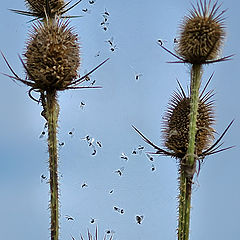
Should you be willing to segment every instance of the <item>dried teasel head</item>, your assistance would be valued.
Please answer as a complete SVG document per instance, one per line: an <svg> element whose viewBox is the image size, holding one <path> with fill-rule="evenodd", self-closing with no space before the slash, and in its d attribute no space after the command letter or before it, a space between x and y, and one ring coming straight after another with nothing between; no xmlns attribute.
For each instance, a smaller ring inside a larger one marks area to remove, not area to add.
<svg viewBox="0 0 240 240"><path fill-rule="evenodd" d="M68 27L68 21L59 21L56 23L48 22L35 24L32 32L26 46L25 59L25 63L24 65L30 85L34 90L37 89L41 91L54 90L65 90L71 85L78 76L78 69L80 64L79 49L79 45L77 35L72 32L72 28Z"/></svg>
<svg viewBox="0 0 240 240"><path fill-rule="evenodd" d="M62 91L68 89L102 88L98 86L81 86L82 83L89 79L89 75L94 72L110 59L108 58L102 62L83 76L78 78L78 69L80 65L79 46L77 35L73 33L72 28L68 27L69 21L46 21L43 23L38 22L38 23L34 25L28 41L24 55L24 60L19 56L20 59L26 72L26 78L22 79L13 69L2 52L0 52L12 74L13 75L4 74L13 80L14 82L19 81L30 87L28 93L30 98L37 102L41 101L42 97L38 100L32 96L32 90L41 94L47 91Z"/></svg>
<svg viewBox="0 0 240 240"><path fill-rule="evenodd" d="M46 17L46 14L53 15L60 14L60 13L63 9L65 5L65 4L64 0L25 0L26 6L29 8L30 12L35 13L33 14L37 17Z"/></svg>
<svg viewBox="0 0 240 240"><path fill-rule="evenodd" d="M71 0L66 3L62 0L25 0L26 5L29 10L29 11L18 10L14 9L9 9L14 12L23 15L36 17L35 18L34 20L39 19L48 20L48 18L56 19L55 18L56 16L61 18L63 14L67 13L69 10L73 8L81 2L83 0L78 0L77 2L70 6L69 6L72 1ZM79 16L64 16L64 18L81 17Z"/></svg>
<svg viewBox="0 0 240 240"><path fill-rule="evenodd" d="M194 64L203 64L213 60L217 57L221 49L221 46L224 40L225 36L224 26L223 22L224 18L223 15L225 11L219 12L220 5L216 2L212 5L210 0L208 2L205 0L199 0L196 5L196 7L192 5L193 8L190 12L189 16L185 17L185 18L180 28L180 34L178 44L176 50L178 54L186 62Z"/></svg>
<svg viewBox="0 0 240 240"><path fill-rule="evenodd" d="M177 158L182 159L186 156L188 147L189 137L189 126L190 118L189 120L190 110L190 97L186 96L186 95L180 85L181 91L175 91L172 96L164 120L163 135L163 139L165 147ZM197 119L196 147L196 156L201 156L204 150L205 150L211 145L214 138L214 133L215 131L212 126L214 123L214 114L213 101L208 100L213 96L212 90L203 95L203 91L199 98L198 114Z"/></svg>
<svg viewBox="0 0 240 240"><path fill-rule="evenodd" d="M180 161L186 159L187 154L188 142L189 119L190 107L190 97L186 95L183 89L179 83L180 90L175 91L170 101L168 109L164 118L163 129L162 128L163 136L163 141L165 148L161 148L155 144L139 131L136 127L132 125L134 129L143 139L147 143L153 147L157 151L148 154L157 154L161 155L170 156L180 160ZM224 144L221 141L231 126L233 124L234 120L231 121L223 132L215 142L213 143L215 131L212 126L215 122L214 115L214 109L212 97L214 96L213 89L205 93L205 91L209 83L213 76L212 74L199 96L199 103L197 121L197 130L195 142L196 142L195 152L196 158L203 160L207 156L233 148L234 146L223 148L219 148Z"/></svg>

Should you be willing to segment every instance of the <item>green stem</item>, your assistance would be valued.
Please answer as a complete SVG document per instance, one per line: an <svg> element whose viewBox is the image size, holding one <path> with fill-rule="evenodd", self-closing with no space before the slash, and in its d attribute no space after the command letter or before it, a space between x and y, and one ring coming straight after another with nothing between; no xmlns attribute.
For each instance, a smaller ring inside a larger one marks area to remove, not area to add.
<svg viewBox="0 0 240 240"><path fill-rule="evenodd" d="M198 105L199 101L199 87L200 89L202 70L201 72L202 66L199 64L193 64L191 72L190 99L190 104L189 127L189 139L187 153L185 158L181 159L180 164L180 175L179 179L180 181L179 208L179 212L178 235L178 240L189 240L190 218L191 200L192 186L192 182L193 176L195 172L196 162L196 156L195 152L197 127Z"/></svg>
<svg viewBox="0 0 240 240"><path fill-rule="evenodd" d="M57 101L57 95L55 89L54 91L50 91L46 93L46 113L48 124L48 142L49 160L50 182L50 191L51 197L50 201L51 221L51 240L58 240L59 232L59 211L58 188L58 165L57 132L57 127L59 108Z"/></svg>
<svg viewBox="0 0 240 240"><path fill-rule="evenodd" d="M187 240L189 239L190 219L191 198L192 186L192 178L189 178L189 177L183 169L181 169L180 172L180 186L179 205L179 216L178 235L178 240Z"/></svg>
<svg viewBox="0 0 240 240"><path fill-rule="evenodd" d="M194 64L192 65L191 76L191 83L190 90L191 88L190 97L190 113L189 134L189 141L187 153L187 165L191 167L195 166L195 140L197 129L197 120L198 110L199 94L199 90L201 82L201 77L202 73L201 69L202 69L200 64Z"/></svg>

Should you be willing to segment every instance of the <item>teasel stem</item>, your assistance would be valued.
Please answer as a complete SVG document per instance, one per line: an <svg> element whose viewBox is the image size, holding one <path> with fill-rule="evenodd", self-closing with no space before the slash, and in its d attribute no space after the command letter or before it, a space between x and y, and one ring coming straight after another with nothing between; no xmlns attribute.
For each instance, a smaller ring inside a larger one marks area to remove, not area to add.
<svg viewBox="0 0 240 240"><path fill-rule="evenodd" d="M200 64L194 64L192 65L191 74L190 95L190 116L189 129L189 141L187 153L187 162L188 166L193 167L196 159L195 158L195 141L197 129L197 118L198 112L199 94L199 90L201 82L202 69L202 65Z"/></svg>
<svg viewBox="0 0 240 240"><path fill-rule="evenodd" d="M46 91L46 115L48 126L48 142L49 160L50 182L50 201L51 223L51 240L58 240L59 232L59 201L58 194L59 196L58 187L58 163L57 134L59 107L57 100L57 95L56 90Z"/></svg>
<svg viewBox="0 0 240 240"><path fill-rule="evenodd" d="M46 107L48 127L48 144L49 160L50 182L50 201L51 223L51 240L59 240L59 197L58 184L59 186L58 179L58 151L57 130L58 124L59 106L57 100L57 92L54 88L46 92ZM47 18L43 21L49 21L53 24L56 24L56 19L54 15L52 18Z"/></svg>
<svg viewBox="0 0 240 240"><path fill-rule="evenodd" d="M180 172L179 180L180 184L179 207L178 212L179 210L178 222L179 220L178 229L178 240L187 240L189 239L190 219L191 197L192 187L192 178L189 178L184 170L181 167Z"/></svg>
<svg viewBox="0 0 240 240"><path fill-rule="evenodd" d="M180 182L179 191L180 189L179 202L179 215L178 236L178 240L188 240L189 238L190 218L191 200L192 186L192 182L193 176L196 170L196 158L195 147L196 143L197 123L198 110L199 96L199 90L201 82L202 68L202 64L193 64L191 71L190 98L189 133L188 147L186 156L180 162L180 177L179 175Z"/></svg>

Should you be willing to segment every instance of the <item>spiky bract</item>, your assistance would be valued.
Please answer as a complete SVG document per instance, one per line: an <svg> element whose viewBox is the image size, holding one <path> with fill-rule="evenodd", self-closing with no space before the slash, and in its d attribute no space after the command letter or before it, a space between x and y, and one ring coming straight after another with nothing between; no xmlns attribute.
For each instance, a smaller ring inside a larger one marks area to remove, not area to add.
<svg viewBox="0 0 240 240"><path fill-rule="evenodd" d="M190 97L188 97L183 93L178 92L174 92L173 96L169 104L169 105L164 122L163 133L163 138L165 147L177 158L182 159L186 156L188 147L189 133L189 127L190 101ZM208 94L200 98L199 103L198 113L197 120L196 147L195 154L199 156L208 148L214 138L214 130L212 126L214 122L214 117L213 106L212 101L207 101L209 98Z"/></svg>
<svg viewBox="0 0 240 240"><path fill-rule="evenodd" d="M85 239L92 240L98 240L98 229L96 225L95 233L95 237L94 234L91 234L89 229L88 228L87 234L87 238ZM107 236L107 232L104 236L103 240L108 240L106 239L113 240L113 233L110 233L109 239ZM82 234L80 234L81 240L84 240L84 236L83 238ZM72 239L74 239L73 236Z"/></svg>
<svg viewBox="0 0 240 240"><path fill-rule="evenodd" d="M53 15L60 13L63 9L65 4L64 1L65 0L25 0L26 5L33 14L37 17L46 17L46 13L50 11Z"/></svg>
<svg viewBox="0 0 240 240"><path fill-rule="evenodd" d="M37 89L45 91L48 90L65 90L78 76L77 72L80 64L79 47L77 35L72 33L72 29L68 26L68 22L60 21L53 23L49 21L43 24L39 23L35 25L33 31L27 44L26 51L24 55L26 59L26 69L28 80L32 82L31 86L33 89Z"/></svg>
<svg viewBox="0 0 240 240"><path fill-rule="evenodd" d="M211 8L211 0L208 1L208 3L205 1L199 0L196 7L194 6L190 12L189 16L185 17L180 29L180 33L179 40L176 51L185 61L194 64L203 64L207 61L216 59L217 55L218 55L225 36L225 33L223 23L223 14L225 11L218 13L219 7L216 1Z"/></svg>

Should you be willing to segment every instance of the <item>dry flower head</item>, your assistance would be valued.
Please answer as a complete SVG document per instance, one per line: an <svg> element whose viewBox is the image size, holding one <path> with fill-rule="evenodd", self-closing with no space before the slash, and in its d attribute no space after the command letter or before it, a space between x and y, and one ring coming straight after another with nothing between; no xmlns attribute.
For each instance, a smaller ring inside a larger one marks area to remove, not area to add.
<svg viewBox="0 0 240 240"><path fill-rule="evenodd" d="M223 21L224 19L223 15L225 10L219 12L220 6L217 1L211 5L211 0L207 1L199 0L196 5L197 6L192 5L193 9L189 11L190 14L184 18L184 20L180 28L180 33L179 40L176 51L185 61L194 64L201 64L206 63L206 61L214 60L218 55L225 36Z"/></svg>
<svg viewBox="0 0 240 240"><path fill-rule="evenodd" d="M74 5L69 6L72 1L73 0L71 0L66 3L62 0L25 0L25 3L29 11L10 9L12 11L19 14L29 16L35 17L36 18L32 20L41 19L46 20L50 18L54 19L56 16L61 18L62 16L63 15L80 3L83 0L79 0L73 4ZM68 18L79 17L81 16L65 16L62 18Z"/></svg>
<svg viewBox="0 0 240 240"><path fill-rule="evenodd" d="M163 135L163 139L165 147L177 157L181 159L186 156L188 147L190 115L190 97L186 95L180 85L181 91L175 91L172 96L164 120ZM202 154L204 150L208 148L214 139L214 130L212 126L214 122L214 116L213 101L209 101L213 94L211 90L204 95L199 98L199 103L197 121L196 146L196 155L198 156Z"/></svg>
<svg viewBox="0 0 240 240"><path fill-rule="evenodd" d="M65 4L64 1L65 0L25 0L26 5L33 14L38 17L42 17L46 16L46 12L48 7L52 15L53 14L58 14L63 9Z"/></svg>
<svg viewBox="0 0 240 240"><path fill-rule="evenodd" d="M68 26L68 22L64 21L58 21L57 23L53 23L49 21L49 22L35 24L33 30L27 43L25 55L26 70L29 81L31 81L34 89L38 89L44 91L52 89L59 90L65 90L78 76L77 72L80 64L79 49L79 45L77 35L73 33L71 28Z"/></svg>
<svg viewBox="0 0 240 240"><path fill-rule="evenodd" d="M161 148L152 142L146 137L134 126L132 126L136 131L143 139L147 143L153 147L157 151L150 154L157 154L169 156L182 160L186 158L187 154L188 142L189 121L190 105L190 98L185 93L180 84L179 85L180 89L177 91L175 91L170 101L166 115L164 119L163 128L163 141L165 148ZM212 74L199 96L199 106L197 120L196 147L195 155L197 159L203 159L205 156L210 155L232 148L233 146L228 147L224 148L219 148L224 144L220 142L232 124L233 122L232 120L217 140L213 143L215 131L212 126L214 123L214 109L212 97L214 96L213 90L208 91L205 93L206 88L210 81L214 74Z"/></svg>

